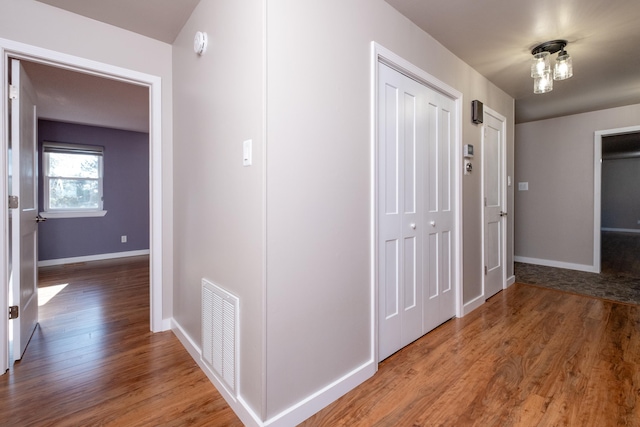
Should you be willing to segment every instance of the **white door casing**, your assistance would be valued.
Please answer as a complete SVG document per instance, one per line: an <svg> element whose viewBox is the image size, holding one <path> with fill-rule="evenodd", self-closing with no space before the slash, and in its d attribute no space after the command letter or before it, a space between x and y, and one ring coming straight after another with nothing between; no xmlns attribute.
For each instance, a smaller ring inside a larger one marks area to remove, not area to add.
<svg viewBox="0 0 640 427"><path fill-rule="evenodd" d="M456 127L455 101L383 64L378 65L378 112L377 183L378 259L378 360L382 360L426 333L456 314L455 261L455 235L454 146Z"/></svg>
<svg viewBox="0 0 640 427"><path fill-rule="evenodd" d="M627 127L602 130L594 131L594 188L593 192L594 196L594 209L593 216L594 220L593 229L593 240L594 244L593 251L593 265L590 271L596 273L601 273L601 238L602 184L602 138L608 136L640 132L640 126L631 126Z"/></svg>
<svg viewBox="0 0 640 427"><path fill-rule="evenodd" d="M149 137L150 151L150 330L157 332L170 329L170 313L163 313L163 270L172 271L170 256L165 261L163 245L164 232L163 217L163 179L162 156L163 152L162 127L162 79L158 76L95 61L10 40L0 38L0 53L4 66L0 68L0 81L2 81L4 95L8 98L9 88L6 73L10 57L57 66L68 69L149 87L150 125ZM7 157L8 142L3 136L0 153L0 180L4 180L5 185L0 185L0 199L4 200L5 209L0 209L0 222L8 225L7 192ZM5 232L0 249L0 275L2 282L0 293L0 305L8 307L8 256L7 252L9 235ZM8 366L8 318L0 315L0 374L4 373ZM7 110L8 103L0 103L0 115L6 119L9 114ZM0 135L7 135L6 121L0 119ZM169 280L168 287L173 286Z"/></svg>
<svg viewBox="0 0 640 427"><path fill-rule="evenodd" d="M484 123L482 131L482 142L481 153L483 164L482 170L483 206L483 234L484 286L484 299L490 298L504 288L506 281L506 220L507 213L505 207L506 198L505 123L505 118L485 106L484 113Z"/></svg>
<svg viewBox="0 0 640 427"><path fill-rule="evenodd" d="M37 96L29 78L18 60L11 59L11 116L10 135L12 171L11 176L11 194L18 197L18 208L11 210L11 232L10 251L12 255L10 284L12 299L11 304L18 307L19 317L11 321L13 341L13 360L21 359L38 322L37 283L37 219L38 215L37 184L37 118L36 114Z"/></svg>

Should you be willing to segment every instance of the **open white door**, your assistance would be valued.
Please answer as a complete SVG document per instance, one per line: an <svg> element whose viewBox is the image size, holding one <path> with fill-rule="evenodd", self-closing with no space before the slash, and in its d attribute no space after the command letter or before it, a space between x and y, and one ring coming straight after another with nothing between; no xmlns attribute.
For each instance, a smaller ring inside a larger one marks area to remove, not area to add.
<svg viewBox="0 0 640 427"><path fill-rule="evenodd" d="M10 305L18 307L18 318L10 321L12 345L10 360L20 360L37 325L38 317L37 290L37 224L38 218L37 183L38 171L37 173L36 103L37 99L29 78L21 66L20 61L12 59L10 79L11 116L10 123L10 175L9 188L12 196L18 196L18 207L10 209L9 218L11 226L10 255Z"/></svg>
<svg viewBox="0 0 640 427"><path fill-rule="evenodd" d="M506 226L506 213L504 209L505 196L504 187L505 182L504 145L504 125L505 121L487 109L484 116L484 124L482 144L483 172L484 214L483 234L484 242L484 264L485 268L484 285L484 298L489 298L504 288L505 280L505 259L504 254Z"/></svg>

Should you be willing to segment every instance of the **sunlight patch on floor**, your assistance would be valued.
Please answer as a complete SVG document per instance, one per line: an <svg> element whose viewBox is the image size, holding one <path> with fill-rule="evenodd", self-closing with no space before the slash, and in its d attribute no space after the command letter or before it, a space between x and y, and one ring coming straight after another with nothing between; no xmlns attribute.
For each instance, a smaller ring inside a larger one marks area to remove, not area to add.
<svg viewBox="0 0 640 427"><path fill-rule="evenodd" d="M48 302L66 287L69 284L67 283L63 284L55 285L41 288L38 289L38 306L43 306Z"/></svg>

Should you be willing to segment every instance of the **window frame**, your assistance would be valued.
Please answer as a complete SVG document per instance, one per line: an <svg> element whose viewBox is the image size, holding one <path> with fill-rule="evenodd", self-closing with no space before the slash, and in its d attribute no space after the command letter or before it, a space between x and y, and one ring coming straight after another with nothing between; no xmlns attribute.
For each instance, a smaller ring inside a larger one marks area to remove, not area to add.
<svg viewBox="0 0 640 427"><path fill-rule="evenodd" d="M39 215L45 218L67 218L90 217L103 217L108 212L104 209L104 147L100 146L74 144L44 141L42 145L42 157L43 165L42 169L43 181L43 208ZM70 180L80 179L85 180L89 179L98 181L99 201L97 208L50 208L50 180L60 178ZM49 168L48 153L81 154L88 154L97 156L99 158L98 165L98 178L85 178L49 176Z"/></svg>

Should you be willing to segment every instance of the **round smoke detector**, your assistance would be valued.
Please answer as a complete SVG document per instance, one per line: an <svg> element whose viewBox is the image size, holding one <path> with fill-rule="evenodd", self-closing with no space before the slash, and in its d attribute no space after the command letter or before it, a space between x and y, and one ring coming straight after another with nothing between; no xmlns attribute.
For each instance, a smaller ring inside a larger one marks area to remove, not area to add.
<svg viewBox="0 0 640 427"><path fill-rule="evenodd" d="M205 53L207 48L208 38L206 32L203 32L199 31L195 34L194 41L194 52L199 55L201 55Z"/></svg>

